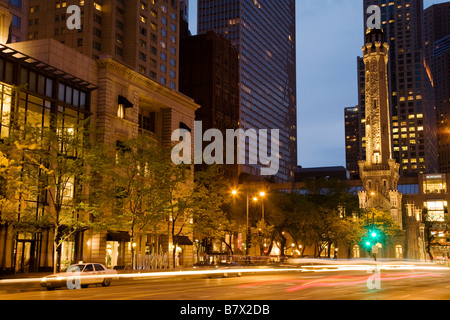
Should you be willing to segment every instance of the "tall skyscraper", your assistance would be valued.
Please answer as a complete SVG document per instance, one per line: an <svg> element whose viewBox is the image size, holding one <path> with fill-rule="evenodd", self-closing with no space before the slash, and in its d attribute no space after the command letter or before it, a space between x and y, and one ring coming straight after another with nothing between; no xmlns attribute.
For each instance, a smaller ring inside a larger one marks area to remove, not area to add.
<svg viewBox="0 0 450 320"><path fill-rule="evenodd" d="M350 174L351 179L355 179L355 180L359 178L359 168L358 163L361 159L365 159L365 154L363 155L362 137L366 136L365 135L365 130L360 106L353 107L345 108L345 124L346 146L346 167Z"/></svg>
<svg viewBox="0 0 450 320"><path fill-rule="evenodd" d="M105 56L109 56L138 72L173 90L178 90L179 29L180 9L180 0L161 1L121 0L96 0L72 1L60 0L56 1L36 0L29 0L29 10L28 40L37 39L53 38L95 59ZM81 29L68 30L66 22L70 16L67 12L67 7L73 4L81 7Z"/></svg>
<svg viewBox="0 0 450 320"><path fill-rule="evenodd" d="M432 76L434 98L438 120L437 126L439 165L439 172L446 173L450 173L450 71L450 2L434 5L426 9L424 14L425 28L425 52L427 64L430 68Z"/></svg>
<svg viewBox="0 0 450 320"><path fill-rule="evenodd" d="M224 35L240 53L240 125L241 129L271 130L276 129L280 130L280 170L273 180L283 182L293 181L297 163L296 56L295 4L295 0L277 2L268 0L249 1L231 0L220 1L208 0L198 0L198 33L202 34L211 31ZM245 165L241 167L241 175L260 176L261 165L249 165L249 153L251 148L247 144L246 149L247 160Z"/></svg>
<svg viewBox="0 0 450 320"><path fill-rule="evenodd" d="M433 173L438 170L437 157L436 125L430 73L425 59L423 33L423 0L402 0L398 1L376 0L364 0L364 21L369 16L365 13L369 6L376 5L381 8L382 26L386 41L390 48L388 68L388 78L389 98L391 114L393 158L400 164L400 171L402 176L415 176L421 173ZM365 79L365 74L359 62L359 81L360 89ZM359 90L359 101L366 101L365 92ZM361 107L361 113L366 111Z"/></svg>

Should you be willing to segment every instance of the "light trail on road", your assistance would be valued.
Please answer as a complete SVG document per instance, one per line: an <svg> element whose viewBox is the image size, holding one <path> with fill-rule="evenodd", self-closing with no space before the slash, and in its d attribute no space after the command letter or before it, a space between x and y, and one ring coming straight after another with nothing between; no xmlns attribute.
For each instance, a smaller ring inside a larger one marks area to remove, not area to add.
<svg viewBox="0 0 450 320"><path fill-rule="evenodd" d="M252 268L230 269L220 269L196 271L182 271L160 272L131 273L104 275L89 275L85 276L76 272L71 276L60 277L58 280L66 280L77 278L85 279L92 278L107 278L116 280L121 279L130 279L135 280L187 276L207 276L235 274L241 275L248 274L271 273L313 272L316 273L337 272L358 271L367 272L375 270L396 271L406 270L415 272L422 271L450 271L449 267L423 265L403 264L394 264L375 263L366 265L356 264L326 264L310 266L300 266L296 268ZM1 279L0 284L38 283L42 282L45 278L23 278L19 279Z"/></svg>

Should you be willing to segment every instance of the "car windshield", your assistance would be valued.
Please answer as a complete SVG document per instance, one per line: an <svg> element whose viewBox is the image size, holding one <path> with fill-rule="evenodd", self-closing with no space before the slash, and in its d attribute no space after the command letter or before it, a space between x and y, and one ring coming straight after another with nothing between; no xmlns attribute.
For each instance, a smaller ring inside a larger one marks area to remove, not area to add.
<svg viewBox="0 0 450 320"><path fill-rule="evenodd" d="M81 272L83 270L84 266L85 265L72 265L67 268L66 272Z"/></svg>

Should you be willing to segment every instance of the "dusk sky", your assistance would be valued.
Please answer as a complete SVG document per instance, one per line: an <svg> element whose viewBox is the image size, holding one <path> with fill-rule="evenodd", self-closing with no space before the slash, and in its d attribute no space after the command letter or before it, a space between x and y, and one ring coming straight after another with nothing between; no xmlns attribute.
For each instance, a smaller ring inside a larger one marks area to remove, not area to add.
<svg viewBox="0 0 450 320"><path fill-rule="evenodd" d="M345 140L344 109L358 104L357 90L357 57L362 55L363 35L363 1L357 0L297 0L297 53L298 131L298 164L306 168L328 166L345 166ZM196 35L196 14L197 0L189 0L190 19L190 31ZM448 1L424 0L424 7L427 8L434 4L443 3Z"/></svg>

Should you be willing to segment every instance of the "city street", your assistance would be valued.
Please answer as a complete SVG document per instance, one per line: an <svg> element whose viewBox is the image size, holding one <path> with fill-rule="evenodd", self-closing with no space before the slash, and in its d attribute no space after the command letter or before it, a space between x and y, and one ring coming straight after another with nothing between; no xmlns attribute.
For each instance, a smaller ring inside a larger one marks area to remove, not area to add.
<svg viewBox="0 0 450 320"><path fill-rule="evenodd" d="M4 294L0 295L0 300L163 300L212 301L216 300L235 301L255 300L259 301L292 300L450 300L450 272L445 270L422 270L418 271L394 270L381 271L378 285L368 280L371 275L363 271L351 271L331 272L326 270L315 272L296 272L252 275L224 278L220 277L210 278L204 277L163 279L139 281L117 281L110 287L93 286L86 289L77 290L59 289L51 292L41 288L27 292ZM372 284L373 288L369 289Z"/></svg>

